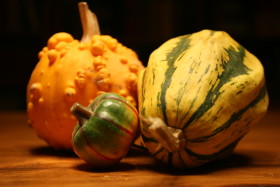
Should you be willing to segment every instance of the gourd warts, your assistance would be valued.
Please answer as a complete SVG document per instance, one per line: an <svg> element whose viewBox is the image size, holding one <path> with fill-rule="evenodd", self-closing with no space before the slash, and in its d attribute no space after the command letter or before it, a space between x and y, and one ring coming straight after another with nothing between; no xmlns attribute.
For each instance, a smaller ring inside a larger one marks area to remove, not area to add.
<svg viewBox="0 0 280 187"><path fill-rule="evenodd" d="M46 45L38 54L39 61L32 73L27 88L28 120L32 122L32 126L36 131L38 136L41 137L52 146L56 148L72 149L71 140L71 135L75 122L72 115L70 115L69 107L75 102L79 102L84 105L89 104L96 97L107 92L121 93L130 102L137 106L137 93L135 87L135 75L137 77L140 70L144 68L141 62L133 51L125 47L112 37L107 35L100 35L97 19L84 3L78 3L83 28L83 35L81 40L74 39L71 34L63 32L56 33L49 38ZM46 130L44 123L47 120L51 129ZM126 58L125 63L121 62L120 57ZM65 117L58 116L56 113L65 114ZM59 134L65 134L61 137ZM41 88L37 84L41 84Z"/></svg>
<svg viewBox="0 0 280 187"><path fill-rule="evenodd" d="M31 101L35 102L38 101L42 94L42 85L39 83L33 83L30 87L30 93Z"/></svg>

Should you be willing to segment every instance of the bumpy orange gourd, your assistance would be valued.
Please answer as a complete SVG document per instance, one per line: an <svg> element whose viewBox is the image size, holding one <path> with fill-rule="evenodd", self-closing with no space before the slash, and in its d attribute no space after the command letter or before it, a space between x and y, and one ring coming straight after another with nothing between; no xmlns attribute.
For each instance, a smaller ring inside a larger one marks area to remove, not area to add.
<svg viewBox="0 0 280 187"><path fill-rule="evenodd" d="M39 53L39 61L32 74L27 87L27 107L29 124L34 128L38 136L55 148L72 149L71 140L72 131L77 121L70 112L70 108L74 102L78 102L86 106L98 95L105 92L114 92L124 96L127 100L136 105L137 101L137 83L138 73L143 67L135 52L119 43L116 39L106 35L100 35L97 33L90 37L84 31L84 35L81 41L75 40L69 33L57 33L50 37L46 46ZM91 34L93 32L86 32Z"/></svg>

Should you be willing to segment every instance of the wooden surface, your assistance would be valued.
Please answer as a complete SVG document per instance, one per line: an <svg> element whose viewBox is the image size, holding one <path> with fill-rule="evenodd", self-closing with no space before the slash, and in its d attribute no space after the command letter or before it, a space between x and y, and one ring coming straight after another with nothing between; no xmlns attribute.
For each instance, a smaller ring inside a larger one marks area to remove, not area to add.
<svg viewBox="0 0 280 187"><path fill-rule="evenodd" d="M132 149L127 156L119 165L112 169L103 171L92 169L72 153L54 150L36 136L34 130L28 127L25 113L21 112L4 112L0 113L0 172L0 187L5 186L93 186L108 186L112 187L119 186L139 186L150 187L177 186L175 187L188 186L194 187L203 186L221 186L228 187L239 186L243 187L254 186L280 186L280 110L270 110L265 118L246 135L238 145L233 155L229 158L211 163L196 169L180 171L168 168L157 162L145 152L141 150Z"/></svg>

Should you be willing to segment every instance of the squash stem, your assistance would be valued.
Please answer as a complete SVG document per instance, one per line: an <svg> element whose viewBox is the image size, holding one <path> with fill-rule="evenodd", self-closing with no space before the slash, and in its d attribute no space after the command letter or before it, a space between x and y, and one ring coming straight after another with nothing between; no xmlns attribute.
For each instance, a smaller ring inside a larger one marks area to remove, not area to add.
<svg viewBox="0 0 280 187"><path fill-rule="evenodd" d="M77 103L74 103L70 109L71 113L76 117L78 121L80 126L81 126L89 119L90 119L91 116L93 116L93 112L88 108L76 102Z"/></svg>
<svg viewBox="0 0 280 187"><path fill-rule="evenodd" d="M144 129L152 135L154 139L158 141L161 145L163 147L169 151L170 152L175 152L179 150L180 148L184 146L185 142L185 141L182 130L173 128L166 125L161 118L145 118L142 116L140 116L141 121L143 124Z"/></svg>
<svg viewBox="0 0 280 187"><path fill-rule="evenodd" d="M79 2L78 5L81 22L82 23L83 35L80 41L82 43L84 43L90 40L93 35L100 35L100 31L98 21L96 16L89 8L87 3L85 2Z"/></svg>

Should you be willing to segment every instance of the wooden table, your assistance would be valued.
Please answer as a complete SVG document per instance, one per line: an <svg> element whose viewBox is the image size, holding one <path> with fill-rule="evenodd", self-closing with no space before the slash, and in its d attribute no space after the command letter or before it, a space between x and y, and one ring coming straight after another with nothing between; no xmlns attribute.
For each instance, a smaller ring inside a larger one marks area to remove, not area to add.
<svg viewBox="0 0 280 187"><path fill-rule="evenodd" d="M120 164L111 170L101 171L94 170L87 165L80 159L72 153L54 150L36 136L34 130L28 127L25 112L0 112L0 144L1 148L0 161L0 186L81 186L86 187L111 186L109 187L122 186L132 186L155 187L174 186L178 187L185 186L190 186L194 187L203 186L245 187L252 186L280 186L280 110L270 109L265 118L256 126L251 131L238 145L233 155L227 159L217 161L196 169L181 171L168 168L157 162L147 153L141 150L132 149L127 156Z"/></svg>

